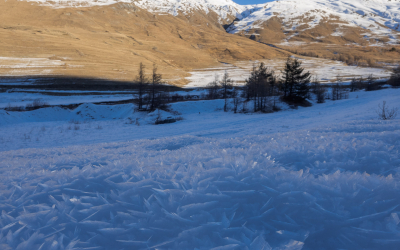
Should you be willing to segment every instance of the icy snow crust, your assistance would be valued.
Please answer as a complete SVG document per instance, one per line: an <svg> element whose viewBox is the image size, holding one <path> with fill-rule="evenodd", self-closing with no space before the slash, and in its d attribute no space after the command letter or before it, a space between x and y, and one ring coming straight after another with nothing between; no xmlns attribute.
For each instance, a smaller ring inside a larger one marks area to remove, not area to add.
<svg viewBox="0 0 400 250"><path fill-rule="evenodd" d="M2 212L0 223L0 249L220 249L397 249L400 242L400 195L399 155L400 145L400 120L379 121L373 112L378 102L386 99L391 106L399 106L398 90L392 89L376 92L355 92L348 100L332 102L313 107L267 115L236 115L214 110L216 102L186 102L173 107L182 112L186 120L165 126L152 126L153 130L139 130L142 135L156 138L121 142L81 145L77 140L73 146L5 151L0 153L0 208ZM197 124L199 130L212 120L221 130L210 130L207 136L195 136L188 133L173 137L163 137L176 126L179 130ZM111 113L110 106L83 105L75 112L85 113L90 108L104 115L126 116L122 105ZM282 133L268 131L277 127L294 127ZM17 127L24 121L2 121ZM240 136L240 125L246 125L246 135ZM120 133L115 121L112 132ZM202 115L196 114L195 105L201 109ZM60 141L52 143L59 146L65 144ZM301 121L308 123L300 126Z"/></svg>
<svg viewBox="0 0 400 250"><path fill-rule="evenodd" d="M362 27L365 31L367 36L386 35L397 35L392 30L400 31L400 0L301 0L281 0L259 5L242 13L243 18L228 29L228 32L233 33L254 29L261 28L262 23L274 16L281 18L287 26L287 31L297 30L298 27L305 23L300 17L308 18L313 21L307 21L308 29L313 28L325 19L327 20L337 16L342 23L338 22L339 26ZM398 40L394 37L392 37L394 42Z"/></svg>

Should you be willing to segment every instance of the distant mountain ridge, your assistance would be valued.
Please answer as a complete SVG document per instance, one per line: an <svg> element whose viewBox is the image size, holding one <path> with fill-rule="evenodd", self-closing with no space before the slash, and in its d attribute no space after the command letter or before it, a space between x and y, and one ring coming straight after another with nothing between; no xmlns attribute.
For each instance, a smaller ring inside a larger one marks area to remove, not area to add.
<svg viewBox="0 0 400 250"><path fill-rule="evenodd" d="M251 5L246 6L237 4L231 0L26 0L26 1L39 3L45 6L51 6L56 8L77 7L87 7L111 5L117 3L127 3L136 5L136 6L154 13L167 13L176 16L180 14L189 15L194 11L203 11L207 14L210 12L215 12L219 17L221 23L233 17L241 17L241 13L252 7Z"/></svg>
<svg viewBox="0 0 400 250"><path fill-rule="evenodd" d="M138 7L154 13L166 13L176 16L193 16L197 11L207 15L214 13L218 18L211 20L221 24L231 24L227 30L230 33L248 36L267 43L286 42L298 37L302 37L302 33L316 29L320 26L325 24L329 25L330 33L324 32L317 32L313 38L323 39L327 37L337 37L345 36L348 31L357 33L356 38L348 39L350 42L359 43L364 41L369 42L378 40L387 43L398 43L400 27L400 0L280 0L258 5L240 5L230 0L109 0L50 0L26 0L57 8L70 7L84 7L110 5L118 2L134 4ZM264 29L273 34L264 34ZM275 29L271 30L271 22Z"/></svg>
<svg viewBox="0 0 400 250"><path fill-rule="evenodd" d="M398 37L400 29L400 0L294 0L280 0L256 6L241 13L242 18L231 25L227 31L231 33L235 33L245 35L261 35L263 29L274 20L281 23L282 37L284 41L288 41L295 37L301 37L302 33L309 31L315 31L315 38L324 38L328 36L344 36L349 32L356 32L366 41L377 38L389 43L398 44ZM330 34L322 31L318 32L318 27L322 25L327 25L332 29ZM261 37L260 40L269 40Z"/></svg>

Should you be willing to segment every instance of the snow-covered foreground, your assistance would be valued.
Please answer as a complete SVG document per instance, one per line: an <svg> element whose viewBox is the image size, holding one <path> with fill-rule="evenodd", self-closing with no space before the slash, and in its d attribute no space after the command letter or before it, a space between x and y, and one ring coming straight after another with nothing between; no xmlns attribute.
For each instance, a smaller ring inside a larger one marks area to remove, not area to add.
<svg viewBox="0 0 400 250"><path fill-rule="evenodd" d="M174 124L158 125L146 125L156 114L141 118L141 125L128 124L128 118L135 119L140 116L129 105L109 106L83 105L73 111L54 108L25 112L0 113L1 152L0 157L0 208L3 212L0 221L0 249L256 249L397 249L400 243L399 212L400 192L400 126L399 119L388 121L377 120L375 109L384 99L391 107L400 107L399 89L352 93L349 99L270 114L249 115L226 113L215 109L216 104L222 108L222 101L176 103L173 110L180 111L185 119ZM71 125L79 125L80 129L64 129ZM94 121L84 123L90 113ZM68 123L68 119L75 119L75 123ZM24 132L30 139L22 138Z"/></svg>

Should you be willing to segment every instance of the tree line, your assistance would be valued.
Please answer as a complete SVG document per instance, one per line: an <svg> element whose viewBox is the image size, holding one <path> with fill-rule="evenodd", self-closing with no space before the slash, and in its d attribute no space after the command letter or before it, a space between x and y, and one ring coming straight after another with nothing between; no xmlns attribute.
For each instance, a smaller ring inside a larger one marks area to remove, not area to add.
<svg viewBox="0 0 400 250"><path fill-rule="evenodd" d="M250 108L254 112L272 112L280 109L276 104L278 100L284 101L291 105L310 105L307 99L311 99L311 94L314 94L317 103L324 103L326 99L339 100L348 98L349 92L365 89L367 91L380 89L382 84L377 82L372 75L365 78L353 78L349 85L345 85L342 78L338 76L335 82L331 84L321 84L320 81L304 68L300 60L289 56L286 61L280 77L270 68L262 62L258 65L254 64L249 76L245 81L245 86L235 86L234 82L226 71L220 80L218 76L206 86L206 94L196 99L224 99L224 104L223 109L226 113L231 107L234 112L247 112ZM175 101L191 100L194 96L182 96L176 93L171 96L169 92L161 91L162 81L162 75L158 73L157 65L153 64L152 73L150 77L146 76L144 63L140 63L138 75L136 79L138 86L138 94L137 107L139 111L152 111L156 109L165 108L167 103ZM392 86L400 86L400 66L395 69L389 82ZM246 107L249 105L253 107Z"/></svg>
<svg viewBox="0 0 400 250"><path fill-rule="evenodd" d="M310 72L305 72L300 60L290 57L289 56L282 71L282 75L279 79L273 70L267 67L263 62L258 65L253 65L250 75L246 80L243 88L235 87L227 72L223 76L222 80L218 80L218 77L212 82L207 85L208 95L208 99L217 99L222 98L225 100L224 105L224 110L226 113L228 103L227 99L231 98L233 101L233 111L237 113L239 104L243 104L242 110L246 110L245 106L251 101L253 106L253 112L269 112L272 105L272 109L277 109L276 102L278 98L294 103L303 103L309 94L311 78L312 76Z"/></svg>
<svg viewBox="0 0 400 250"><path fill-rule="evenodd" d="M224 111L228 111L227 105L228 103L227 99L232 99L232 109L235 113L239 111L246 112L249 110L249 103L253 112L271 112L279 109L276 105L277 100L284 101L291 105L311 105L306 99L312 99L312 93L317 103L324 103L326 99L336 100L347 99L350 92L361 90L371 91L381 89L384 83L376 80L372 74L364 78L353 78L349 84L344 84L344 79L338 75L335 82L328 84L321 84L319 80L304 69L301 61L290 56L286 61L280 77L270 68L263 63L257 65L253 65L249 78L246 79L244 87L236 87L226 71L221 81L216 77L214 81L207 85L208 95L208 99L225 99L224 104ZM400 66L394 69L391 77L388 83L394 87L400 87Z"/></svg>
<svg viewBox="0 0 400 250"><path fill-rule="evenodd" d="M160 90L160 86L162 83L162 75L158 73L158 68L154 63L153 66L152 73L150 78L146 77L145 70L145 65L140 62L138 75L136 81L138 85L138 111L152 111L165 105L165 98L164 93Z"/></svg>

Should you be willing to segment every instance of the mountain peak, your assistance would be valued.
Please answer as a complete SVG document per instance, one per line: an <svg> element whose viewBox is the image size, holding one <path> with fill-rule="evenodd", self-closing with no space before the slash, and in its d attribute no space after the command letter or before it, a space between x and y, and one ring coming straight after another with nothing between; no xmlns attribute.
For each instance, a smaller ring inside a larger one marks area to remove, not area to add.
<svg viewBox="0 0 400 250"><path fill-rule="evenodd" d="M335 28L331 35L338 36L343 33L340 31L350 28L357 29L357 32L364 33L365 38L372 37L380 38L384 37L389 39L393 43L397 43L397 39L398 33L395 31L400 31L400 0L304 0L300 1L296 0L281 0L255 6L243 12L241 20L236 22L228 28L228 32L252 35L259 35L259 31L274 17L280 20L282 24L282 31L292 37L285 37L288 40L300 33L314 29L323 24L328 24Z"/></svg>

